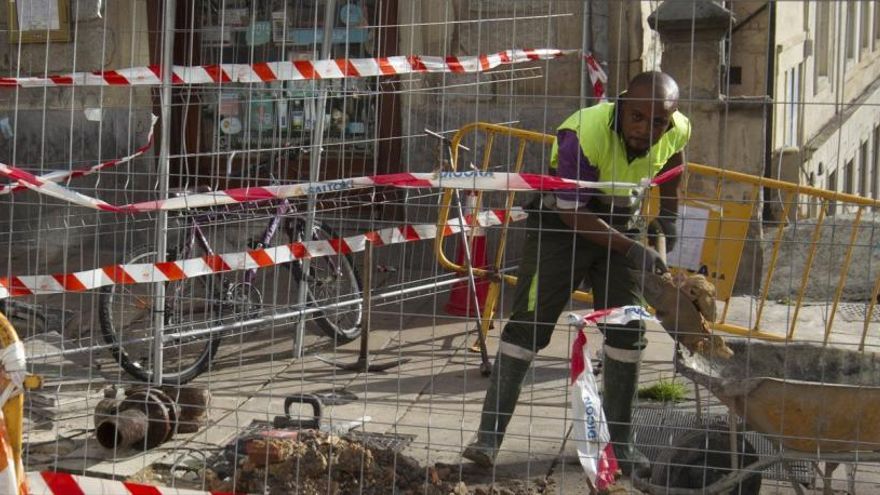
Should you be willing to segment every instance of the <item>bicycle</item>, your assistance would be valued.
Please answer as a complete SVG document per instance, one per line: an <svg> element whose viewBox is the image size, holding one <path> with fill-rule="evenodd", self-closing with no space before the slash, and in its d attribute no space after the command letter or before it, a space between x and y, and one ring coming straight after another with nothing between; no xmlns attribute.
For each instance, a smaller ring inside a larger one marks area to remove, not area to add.
<svg viewBox="0 0 880 495"><path fill-rule="evenodd" d="M360 303L327 310L327 306L341 297L358 298L361 292L361 280L350 254L311 258L308 273L303 273L303 262L296 261L269 268L230 272L165 283L162 375L164 384L181 384L189 382L207 369L217 352L222 338L248 319L255 320L262 316L274 323L274 315L263 308L268 296L297 294L299 285L305 282L307 289L306 306L313 310L316 325L337 343L345 343L360 336L362 308ZM99 318L102 335L114 358L124 371L139 380L151 381L153 374L151 367L155 284L115 285L102 289L99 301ZM280 236L287 243L309 240L328 240L338 238L330 227L316 219L311 234L305 236L306 220L288 199L263 202L274 210L258 239L248 241L248 249L276 247ZM184 238L179 242L170 242L165 259L170 261L212 256L215 252L205 232L205 225L218 218L225 219L238 211L253 217L254 205L243 204L217 211L176 216L183 224ZM151 263L159 261L155 247L146 245L132 250L124 263ZM277 183L269 167L258 163L257 173L268 168L270 182ZM258 283L258 276L269 272L275 273ZM271 305L287 307L291 302L285 301ZM291 319L298 324L300 316Z"/></svg>

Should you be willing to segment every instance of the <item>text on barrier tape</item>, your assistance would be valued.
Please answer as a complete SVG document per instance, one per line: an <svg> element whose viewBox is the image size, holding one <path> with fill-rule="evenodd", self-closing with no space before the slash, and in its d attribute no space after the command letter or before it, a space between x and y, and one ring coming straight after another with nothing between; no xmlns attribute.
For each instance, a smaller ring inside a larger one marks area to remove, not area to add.
<svg viewBox="0 0 880 495"><path fill-rule="evenodd" d="M398 173L315 182L257 187L237 188L125 205L112 205L100 199L88 196L53 182L43 180L20 168L0 163L0 174L15 180L23 186L36 192L87 208L118 213L139 213L143 212L180 210L247 202L283 199L350 190L368 187L387 186L402 188L444 188L487 191L550 191L589 188L627 187L632 188L645 187L638 184L606 181L583 181L538 174L483 171L449 171L430 173Z"/></svg>

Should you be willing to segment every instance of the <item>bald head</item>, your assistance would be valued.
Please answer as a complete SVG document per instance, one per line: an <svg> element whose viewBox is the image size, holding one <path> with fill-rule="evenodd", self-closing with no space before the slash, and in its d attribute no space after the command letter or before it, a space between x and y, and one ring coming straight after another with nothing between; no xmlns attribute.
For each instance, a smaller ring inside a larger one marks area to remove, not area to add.
<svg viewBox="0 0 880 495"><path fill-rule="evenodd" d="M647 151L672 125L672 117L678 106L679 91L677 83L667 74L661 72L652 71L639 73L630 82L627 91L619 103L620 107L618 114L619 125L628 148L633 152L642 153Z"/></svg>
<svg viewBox="0 0 880 495"><path fill-rule="evenodd" d="M678 108L679 93L679 89L676 82L672 77L665 73L657 71L647 71L638 74L631 79L628 85L627 94L628 99L648 100L656 102L662 102L665 109L670 110L674 110Z"/></svg>

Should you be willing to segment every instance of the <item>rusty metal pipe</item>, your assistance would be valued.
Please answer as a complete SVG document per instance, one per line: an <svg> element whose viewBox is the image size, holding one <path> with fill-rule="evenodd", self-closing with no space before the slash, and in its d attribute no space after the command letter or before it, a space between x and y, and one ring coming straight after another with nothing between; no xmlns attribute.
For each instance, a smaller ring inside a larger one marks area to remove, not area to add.
<svg viewBox="0 0 880 495"><path fill-rule="evenodd" d="M118 398L118 392L114 387L105 391L105 398L98 403L95 410L94 421L96 428L96 438L103 448L123 450L130 448L143 449L151 449L172 438L175 432L186 433L196 432L207 423L207 415L210 402L210 393L206 390L196 387L174 387L168 386L160 389L138 387L126 390L122 399Z"/></svg>
<svg viewBox="0 0 880 495"><path fill-rule="evenodd" d="M177 433L195 433L207 424L208 416L208 410L210 403L211 396L208 390L198 387L178 387L166 386L161 389L167 396L179 406L179 414L177 418Z"/></svg>
<svg viewBox="0 0 880 495"><path fill-rule="evenodd" d="M168 440L173 436L180 414L180 406L165 393L158 389L147 389L137 388L126 391L124 399L117 404L111 397L103 400L96 411L96 438L103 447L110 449L124 449L131 447L144 450L153 448Z"/></svg>
<svg viewBox="0 0 880 495"><path fill-rule="evenodd" d="M108 449L125 449L143 443L147 433L149 419L144 411L132 408L121 411L115 416L104 420L97 426L96 436L100 445Z"/></svg>

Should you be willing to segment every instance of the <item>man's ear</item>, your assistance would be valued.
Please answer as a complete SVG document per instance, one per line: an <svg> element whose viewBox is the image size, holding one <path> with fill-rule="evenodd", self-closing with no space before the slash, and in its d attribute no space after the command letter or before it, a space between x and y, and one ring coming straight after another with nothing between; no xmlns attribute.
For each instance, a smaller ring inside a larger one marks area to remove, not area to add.
<svg viewBox="0 0 880 495"><path fill-rule="evenodd" d="M664 133L669 131L673 129L674 127L674 115L678 110L677 108L673 108L671 113L670 116L669 123Z"/></svg>

